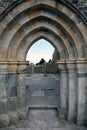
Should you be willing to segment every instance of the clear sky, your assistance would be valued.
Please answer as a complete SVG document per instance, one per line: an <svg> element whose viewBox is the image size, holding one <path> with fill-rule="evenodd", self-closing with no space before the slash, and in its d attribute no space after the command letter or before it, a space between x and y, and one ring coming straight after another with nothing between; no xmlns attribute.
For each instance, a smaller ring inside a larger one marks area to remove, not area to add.
<svg viewBox="0 0 87 130"><path fill-rule="evenodd" d="M31 62L32 63L36 64L37 63L42 59L40 58L44 58L47 63L49 60L50 59L52 59L52 55L55 49L54 48L50 43L43 39L42 39L40 40L39 40L32 45L27 54L26 59L26 60Z"/></svg>

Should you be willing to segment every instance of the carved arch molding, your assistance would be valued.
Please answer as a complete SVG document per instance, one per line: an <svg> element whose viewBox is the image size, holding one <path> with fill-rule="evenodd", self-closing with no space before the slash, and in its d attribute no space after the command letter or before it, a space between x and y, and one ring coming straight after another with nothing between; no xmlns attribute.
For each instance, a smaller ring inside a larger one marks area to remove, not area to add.
<svg viewBox="0 0 87 130"><path fill-rule="evenodd" d="M60 73L60 108L58 108L59 114L62 118L61 113L63 113L63 117L71 121L76 121L77 124L86 124L86 119L87 119L86 115L87 109L86 93L87 79L86 81L87 75L87 24L85 19L76 8L72 6L68 3L63 0L58 1L56 0L21 0L13 5L5 12L1 15L0 20L0 105L1 103L0 124L2 126L9 125L10 122L15 122L26 117L28 109L25 103L25 94L24 90L25 82L25 74L21 73L21 70L25 69L28 64L25 59L28 50L34 42L42 38L43 38L50 42L57 50L60 56L60 58L57 62ZM10 88L16 88L16 92L12 94ZM15 108L11 107L15 103ZM4 104L4 109L2 108ZM5 120L5 123L2 121Z"/></svg>

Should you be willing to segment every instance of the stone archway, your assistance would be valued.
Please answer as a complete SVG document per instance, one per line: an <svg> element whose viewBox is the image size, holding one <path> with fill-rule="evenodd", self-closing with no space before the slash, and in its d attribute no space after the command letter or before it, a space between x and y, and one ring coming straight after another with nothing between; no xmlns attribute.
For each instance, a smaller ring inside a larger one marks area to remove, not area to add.
<svg viewBox="0 0 87 130"><path fill-rule="evenodd" d="M86 34L87 30L87 26L83 17L80 15L78 10L73 7L70 7L67 3L62 0L58 1L54 0L36 0L38 1L28 0L26 1L22 0L21 2L17 3L10 9L6 12L0 20L0 35L1 33L0 40L0 82L1 80L0 87L0 100L1 108L0 119L1 125L7 125L11 122L15 122L20 118L24 118L27 114L27 107L25 103L25 99L24 94L25 96L24 88L25 84L25 76L22 72L23 68L24 70L28 64L25 60L26 55L27 51L30 47L37 39L44 38L46 39L56 47L58 51L60 56L60 60L58 60L58 67L60 71L60 105L59 116L64 118L65 116L70 121L76 121L77 124L84 124L86 119L85 113L86 111L86 93L85 93L87 81L86 82L87 74L87 38ZM2 109L4 105L5 109ZM3 124L3 120L6 122ZM13 107L15 103L15 107Z"/></svg>
<svg viewBox="0 0 87 130"><path fill-rule="evenodd" d="M45 109L57 109L58 111L58 107L59 91L59 73L57 65L55 62L56 62L56 58L58 60L60 58L57 51L57 48L54 48L51 44L53 43L49 43L47 40L43 39L41 39L32 44L31 48L29 50L27 60L31 60L28 68L25 69L25 73L27 74L26 79L26 100L28 107L34 109L32 108ZM32 52L31 50L35 51L34 55L32 54L31 53ZM34 64L32 61L33 58ZM48 62L48 58L50 59ZM37 61L40 60L39 62ZM37 62L39 63L34 63ZM30 51L30 55L29 54ZM54 58L53 56L54 54Z"/></svg>

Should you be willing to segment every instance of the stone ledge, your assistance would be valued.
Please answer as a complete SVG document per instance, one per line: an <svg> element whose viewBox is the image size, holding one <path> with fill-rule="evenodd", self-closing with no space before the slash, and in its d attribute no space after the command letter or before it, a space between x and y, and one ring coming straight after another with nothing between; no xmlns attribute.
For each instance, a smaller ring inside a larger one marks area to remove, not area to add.
<svg viewBox="0 0 87 130"><path fill-rule="evenodd" d="M67 72L71 71L70 72L72 71L73 72L77 71L75 72L87 73L87 60L85 59L79 59L77 60L62 60L55 62L58 64L58 68L59 70L65 72L63 71Z"/></svg>
<svg viewBox="0 0 87 130"><path fill-rule="evenodd" d="M66 63L71 64L78 64L76 63L81 64L87 64L87 59L79 59L75 60L73 59L69 60L68 59L64 60L60 60L55 63L60 64L68 64Z"/></svg>

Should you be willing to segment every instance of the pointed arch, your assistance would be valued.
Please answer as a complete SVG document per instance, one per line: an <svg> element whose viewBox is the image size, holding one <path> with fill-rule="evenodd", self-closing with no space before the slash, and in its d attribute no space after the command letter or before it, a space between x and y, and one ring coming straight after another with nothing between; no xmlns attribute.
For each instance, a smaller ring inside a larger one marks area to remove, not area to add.
<svg viewBox="0 0 87 130"><path fill-rule="evenodd" d="M86 43L86 37L82 36L86 34L86 30L82 31L83 27L86 28L85 24L84 23L80 17L76 16L76 12L73 10L69 10L71 9L67 7L66 4L61 1L57 3L56 2L52 0L51 2L48 0L48 2L44 1L45 2L32 2L32 0L28 0L30 1L23 2L18 5L14 8L13 8L11 12L7 13L9 14L5 16L4 17L1 21L1 23L3 26L1 33L0 41L2 49L2 53L4 52L4 56L3 58L3 54L1 55L2 59L6 60L9 52L12 48L13 47L16 53L18 47L15 48L15 45L20 46L22 40L28 35L27 32L30 28L30 32L32 32L32 29L33 28L34 31L34 27L40 28L41 24L43 27L47 27L50 31L50 29L55 32L56 30L56 36L63 40L63 46L61 47L65 48L68 53L68 58L74 59L81 58L86 58L86 48L87 50ZM72 58L72 53L74 53ZM37 21L37 24L34 23ZM10 59L8 58L8 60L12 60ZM13 51L14 50L10 51L13 52ZM16 60L16 58L13 59ZM16 12L14 11L17 10ZM56 4L56 8L55 6ZM77 15L79 15L78 13ZM32 28L30 27L32 26ZM10 34L10 38L9 36ZM25 6L26 5L28 6ZM80 25L82 26L79 26Z"/></svg>

